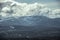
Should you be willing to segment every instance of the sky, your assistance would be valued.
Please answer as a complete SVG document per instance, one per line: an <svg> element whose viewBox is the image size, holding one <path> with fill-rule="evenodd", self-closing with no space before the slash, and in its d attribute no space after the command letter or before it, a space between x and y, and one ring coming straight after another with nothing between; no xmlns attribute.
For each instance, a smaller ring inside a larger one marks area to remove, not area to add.
<svg viewBox="0 0 60 40"><path fill-rule="evenodd" d="M60 18L60 7L59 3L60 1L56 0L48 0L50 1L46 0L42 1L44 0L0 0L0 2L5 3L1 5L3 5L3 6L1 10L1 14L0 12L1 18L8 18L8 20L10 16L10 18L13 17L17 17L18 18L22 16L35 16L33 15L38 16L45 16L51 18Z"/></svg>
<svg viewBox="0 0 60 40"><path fill-rule="evenodd" d="M60 9L60 0L14 0L21 3L40 3L44 4L48 7L54 9ZM0 1L1 1L2 0L0 0ZM5 1L6 1L7 0L5 0Z"/></svg>
<svg viewBox="0 0 60 40"><path fill-rule="evenodd" d="M49 8L56 9L58 8L59 10L60 6L60 2L59 4L60 0L16 0L16 1L24 3L36 3L34 2L46 4Z"/></svg>

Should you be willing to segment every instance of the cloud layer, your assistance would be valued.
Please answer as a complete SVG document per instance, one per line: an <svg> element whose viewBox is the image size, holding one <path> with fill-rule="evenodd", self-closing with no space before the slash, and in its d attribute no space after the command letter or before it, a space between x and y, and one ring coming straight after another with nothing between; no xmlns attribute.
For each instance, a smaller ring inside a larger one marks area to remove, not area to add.
<svg viewBox="0 0 60 40"><path fill-rule="evenodd" d="M55 9L53 10L47 7L46 6L46 5L39 3L34 3L30 4L26 3L20 3L13 1L9 0L11 1L7 1L0 3L1 5L2 3L2 9L0 6L1 11L0 9L0 19L9 19L15 17L13 18L18 18L24 16L45 16L49 18L60 18L60 9Z"/></svg>

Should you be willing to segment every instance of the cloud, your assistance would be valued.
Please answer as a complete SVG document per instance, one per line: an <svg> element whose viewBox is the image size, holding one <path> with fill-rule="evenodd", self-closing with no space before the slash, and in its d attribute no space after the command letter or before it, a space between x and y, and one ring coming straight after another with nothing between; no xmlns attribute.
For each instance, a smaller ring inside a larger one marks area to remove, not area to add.
<svg viewBox="0 0 60 40"><path fill-rule="evenodd" d="M24 16L45 16L49 18L60 18L60 9L57 9L53 10L47 7L46 6L46 5L39 3L30 3L32 4L24 3L20 3L13 1L9 0L11 1L8 1L4 2L5 7L4 5L0 12L0 17L3 19L8 19L13 18L11 17L18 18Z"/></svg>
<svg viewBox="0 0 60 40"><path fill-rule="evenodd" d="M54 16L56 18L60 18L60 9L55 9L54 11L53 9L52 16Z"/></svg>
<svg viewBox="0 0 60 40"><path fill-rule="evenodd" d="M0 0L0 2L3 2L12 1L14 0Z"/></svg>

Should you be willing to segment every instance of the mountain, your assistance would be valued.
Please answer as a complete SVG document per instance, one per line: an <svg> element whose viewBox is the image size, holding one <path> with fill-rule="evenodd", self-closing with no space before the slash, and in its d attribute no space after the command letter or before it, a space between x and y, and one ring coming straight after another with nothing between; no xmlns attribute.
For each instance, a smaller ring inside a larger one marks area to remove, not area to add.
<svg viewBox="0 0 60 40"><path fill-rule="evenodd" d="M44 16L22 16L24 17L17 18L13 18L6 20L5 20L1 22L0 21L0 25L4 25L7 26L7 24L10 25L21 25L26 26L24 25L28 26L41 25L45 25L49 26L50 25L55 26L60 26L59 23L60 25L60 20L59 22L60 18L52 19L49 18ZM48 24L48 25L47 25L47 24Z"/></svg>

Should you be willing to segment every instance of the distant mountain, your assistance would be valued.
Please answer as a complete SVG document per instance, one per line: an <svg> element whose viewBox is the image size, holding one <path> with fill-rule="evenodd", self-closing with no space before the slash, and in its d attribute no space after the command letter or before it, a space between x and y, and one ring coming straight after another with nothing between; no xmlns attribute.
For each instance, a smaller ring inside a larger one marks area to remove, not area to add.
<svg viewBox="0 0 60 40"><path fill-rule="evenodd" d="M59 22L60 18L52 19L50 19L44 16L23 16L25 17L16 18L12 18L8 20L5 20L1 22L0 21L0 25L5 25L3 26L12 25L17 25L30 26L38 26L42 25L51 26L60 26L60 20Z"/></svg>

